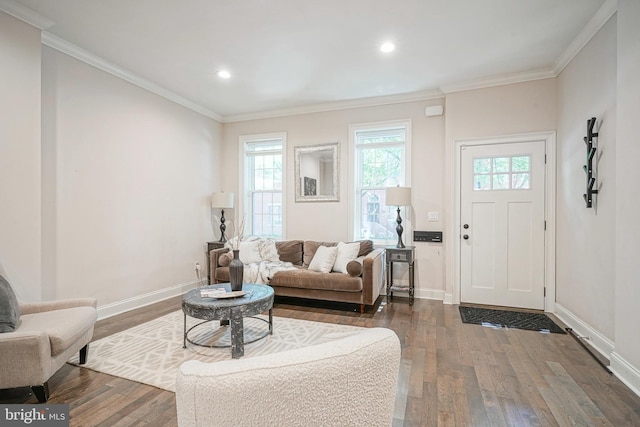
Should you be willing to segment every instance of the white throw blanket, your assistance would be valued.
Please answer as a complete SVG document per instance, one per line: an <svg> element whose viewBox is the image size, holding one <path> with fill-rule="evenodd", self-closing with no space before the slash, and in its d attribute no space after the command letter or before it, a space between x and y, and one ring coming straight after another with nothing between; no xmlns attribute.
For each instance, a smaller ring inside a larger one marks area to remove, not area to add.
<svg viewBox="0 0 640 427"><path fill-rule="evenodd" d="M281 271L296 270L292 263L279 261L262 261L258 263L245 264L244 269L243 282L247 283L268 284L270 279L276 272Z"/></svg>

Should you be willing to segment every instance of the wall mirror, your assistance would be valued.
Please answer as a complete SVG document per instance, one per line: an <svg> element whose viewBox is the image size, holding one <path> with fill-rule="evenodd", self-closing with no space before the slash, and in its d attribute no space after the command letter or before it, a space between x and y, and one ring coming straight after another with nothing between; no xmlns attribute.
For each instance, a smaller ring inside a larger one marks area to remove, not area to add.
<svg viewBox="0 0 640 427"><path fill-rule="evenodd" d="M338 163L339 153L339 143L332 143L323 145L294 147L295 163L295 198L296 202L312 202L319 201L323 202L334 201L339 201L339 167Z"/></svg>

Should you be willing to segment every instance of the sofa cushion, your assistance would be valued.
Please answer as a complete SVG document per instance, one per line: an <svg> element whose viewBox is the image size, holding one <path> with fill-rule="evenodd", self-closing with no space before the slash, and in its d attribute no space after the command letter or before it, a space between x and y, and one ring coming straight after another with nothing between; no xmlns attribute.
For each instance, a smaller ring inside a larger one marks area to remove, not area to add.
<svg viewBox="0 0 640 427"><path fill-rule="evenodd" d="M308 269L314 271L325 273L329 273L331 272L335 262L338 248L334 247L320 246L322 247L318 247L313 258L310 263Z"/></svg>
<svg viewBox="0 0 640 427"><path fill-rule="evenodd" d="M317 250L320 246L333 247L337 246L337 242L325 242L309 241L305 241L303 247L303 266L308 268L311 262L314 257Z"/></svg>
<svg viewBox="0 0 640 427"><path fill-rule="evenodd" d="M23 315L19 331L45 333L48 335L51 347L51 356L56 356L67 349L75 342L84 336L87 332L92 331L97 317L97 310L93 307L83 306Z"/></svg>
<svg viewBox="0 0 640 427"><path fill-rule="evenodd" d="M233 253L230 251L223 254L218 257L218 265L222 267L227 267L230 263L230 262L233 258Z"/></svg>
<svg viewBox="0 0 640 427"><path fill-rule="evenodd" d="M280 259L277 248L276 243L273 239L262 239L260 243L259 249L261 258L263 261L267 261L274 262L280 261Z"/></svg>
<svg viewBox="0 0 640 427"><path fill-rule="evenodd" d="M361 256L349 262L346 267L347 273L348 274L353 277L358 277L362 275L363 269L363 261L364 257Z"/></svg>
<svg viewBox="0 0 640 427"><path fill-rule="evenodd" d="M259 249L260 243L259 239L252 241L241 241L239 244L239 259L245 264L258 263L262 260Z"/></svg>
<svg viewBox="0 0 640 427"><path fill-rule="evenodd" d="M295 265L299 266L303 265L303 240L290 240L286 241L276 242L276 245L280 260L284 262L290 262Z"/></svg>
<svg viewBox="0 0 640 427"><path fill-rule="evenodd" d="M367 255L374 250L373 241L369 240L361 240L360 243L360 250L358 254L358 257Z"/></svg>
<svg viewBox="0 0 640 427"><path fill-rule="evenodd" d="M270 282L270 285L274 287L285 287L328 291L357 292L362 292L362 279L359 277L352 277L346 274L334 273L322 273L309 270L302 268L296 270L276 272Z"/></svg>
<svg viewBox="0 0 640 427"><path fill-rule="evenodd" d="M0 333L15 331L17 323L20 319L20 310L16 295L7 280L0 274Z"/></svg>
<svg viewBox="0 0 640 427"><path fill-rule="evenodd" d="M337 253L335 262L333 266L333 271L343 273L347 273L347 264L351 261L357 258L361 245L359 242L355 242L349 243L339 242L337 246Z"/></svg>

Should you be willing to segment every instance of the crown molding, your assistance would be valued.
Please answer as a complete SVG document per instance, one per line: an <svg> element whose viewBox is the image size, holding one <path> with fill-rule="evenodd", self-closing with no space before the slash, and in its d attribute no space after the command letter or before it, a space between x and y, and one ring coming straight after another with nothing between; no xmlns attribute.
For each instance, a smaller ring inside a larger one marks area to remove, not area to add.
<svg viewBox="0 0 640 427"><path fill-rule="evenodd" d="M115 76L189 109L212 119L222 122L223 117L219 114L159 86L135 74L69 42L43 30L41 39L41 43Z"/></svg>
<svg viewBox="0 0 640 427"><path fill-rule="evenodd" d="M557 75L552 69L543 69L541 70L536 70L499 76L490 77L466 82L456 83L441 86L441 91L445 94L470 90L480 89L510 84L520 83L557 77Z"/></svg>
<svg viewBox="0 0 640 427"><path fill-rule="evenodd" d="M560 56L556 60L554 67L554 71L558 76L563 70L582 49L596 34L608 21L617 11L617 0L607 0L600 8L583 28Z"/></svg>
<svg viewBox="0 0 640 427"><path fill-rule="evenodd" d="M41 30L46 30L55 24L55 22L41 15L29 8L12 0L0 0L0 9L10 15L24 22Z"/></svg>
<svg viewBox="0 0 640 427"><path fill-rule="evenodd" d="M402 103L440 99L444 98L444 94L439 90L430 90L428 91L421 91L403 94L364 98L342 101L313 104L290 108L271 110L261 112L242 114L224 116L222 121L225 123L272 118L304 114L326 112L356 108L371 107Z"/></svg>

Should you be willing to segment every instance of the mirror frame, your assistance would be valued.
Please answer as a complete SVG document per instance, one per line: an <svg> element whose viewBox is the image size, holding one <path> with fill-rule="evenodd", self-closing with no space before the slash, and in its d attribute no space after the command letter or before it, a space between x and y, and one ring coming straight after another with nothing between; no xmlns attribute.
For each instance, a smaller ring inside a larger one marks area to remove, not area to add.
<svg viewBox="0 0 640 427"><path fill-rule="evenodd" d="M321 145L307 146L298 146L294 147L295 173L295 202L328 202L339 201L339 142ZM333 179L333 194L325 195L307 196L303 195L302 190L300 168L300 154L312 153L330 150L333 162L332 181Z"/></svg>

